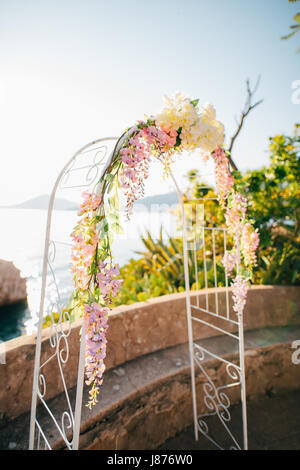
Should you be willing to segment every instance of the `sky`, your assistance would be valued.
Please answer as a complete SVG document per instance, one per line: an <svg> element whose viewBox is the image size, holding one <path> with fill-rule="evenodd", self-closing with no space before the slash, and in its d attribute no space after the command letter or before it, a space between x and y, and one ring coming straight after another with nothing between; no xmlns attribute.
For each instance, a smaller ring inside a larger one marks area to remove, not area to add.
<svg viewBox="0 0 300 470"><path fill-rule="evenodd" d="M94 139L107 136L118 136L146 114L156 114L162 108L162 97L180 91L203 104L210 102L215 106L218 119L224 123L227 144L236 128L236 121L243 106L246 95L245 81L248 76L253 85L260 74L262 79L255 98L265 100L248 117L233 150L233 158L240 169L258 168L268 163L268 137L282 132L291 134L294 123L300 119L300 104L292 103L293 83L300 78L300 54L296 54L298 37L282 42L279 37L287 33L300 4L292 4L285 0L183 0L36 0L0 0L0 132L1 138L0 205L17 203L41 194L50 193L56 177L63 166L76 150ZM197 167L204 175L206 170L199 155L180 157L174 167L175 176L182 186L188 169ZM147 184L147 195L170 191L171 183L163 180L158 168L154 168Z"/></svg>

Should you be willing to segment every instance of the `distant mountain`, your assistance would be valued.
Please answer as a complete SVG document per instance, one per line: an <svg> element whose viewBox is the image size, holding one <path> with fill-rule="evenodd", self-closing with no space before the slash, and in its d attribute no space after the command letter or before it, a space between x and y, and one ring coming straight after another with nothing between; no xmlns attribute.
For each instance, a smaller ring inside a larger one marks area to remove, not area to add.
<svg viewBox="0 0 300 470"><path fill-rule="evenodd" d="M169 193L156 195L142 198L136 201L134 205L143 205L149 207L153 205L163 205L161 204L173 205L178 204L178 197L176 192L171 192Z"/></svg>
<svg viewBox="0 0 300 470"><path fill-rule="evenodd" d="M166 204L171 206L177 204L178 200L176 192L171 192L169 193L156 195L142 198L135 202L134 206L143 205L150 209L152 205L161 205ZM48 195L41 195L21 203L9 206L0 206L0 207L5 208L32 209L38 209L47 210L49 202L50 196ZM54 209L57 210L78 210L78 205L74 202L65 199L59 198L55 198Z"/></svg>
<svg viewBox="0 0 300 470"><path fill-rule="evenodd" d="M9 206L1 206L4 207L9 208L32 209L48 209L48 207L50 196L48 195L41 195L26 201L22 203ZM59 198L55 198L54 209L57 210L77 210L79 205L74 202L65 199Z"/></svg>

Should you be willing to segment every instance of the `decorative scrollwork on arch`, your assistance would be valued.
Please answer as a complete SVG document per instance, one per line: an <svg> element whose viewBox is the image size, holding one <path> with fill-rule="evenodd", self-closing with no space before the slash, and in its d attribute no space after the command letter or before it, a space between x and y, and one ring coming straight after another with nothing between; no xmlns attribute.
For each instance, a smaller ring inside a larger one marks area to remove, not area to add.
<svg viewBox="0 0 300 470"><path fill-rule="evenodd" d="M88 149L83 151L78 154L65 171L62 177L59 185L59 189L83 188L92 186L98 180L100 173L100 169L106 162L109 155L109 148L107 144ZM83 158L88 160L88 162L80 163ZM72 175L74 180L72 182Z"/></svg>
<svg viewBox="0 0 300 470"><path fill-rule="evenodd" d="M65 442L71 446L72 444L73 435L74 427L74 420L73 415L68 412L69 411L64 411L62 415L61 422L61 427ZM67 436L71 429L72 431L72 436L69 440Z"/></svg>
<svg viewBox="0 0 300 470"><path fill-rule="evenodd" d="M46 392L46 382L45 377L41 372L39 375L39 379L38 384L39 382L38 389L39 393L42 398L45 396Z"/></svg>
<svg viewBox="0 0 300 470"><path fill-rule="evenodd" d="M239 367L232 363L228 362L221 358L220 358L226 365L225 370L229 377L234 381L229 384L225 385L216 386L213 379L211 378L203 364L205 360L206 354L210 353L200 347L198 344L194 344L194 358L196 363L200 369L206 380L204 382L202 386L204 396L203 400L208 412L198 415L198 427L199 431L220 448L220 446L214 439L210 437L208 424L205 420L210 416L217 416L220 422L226 430L233 442L231 446L232 449L240 449L240 446L228 426L231 420L230 408L231 404L229 395L224 391L234 386L239 385L241 379Z"/></svg>

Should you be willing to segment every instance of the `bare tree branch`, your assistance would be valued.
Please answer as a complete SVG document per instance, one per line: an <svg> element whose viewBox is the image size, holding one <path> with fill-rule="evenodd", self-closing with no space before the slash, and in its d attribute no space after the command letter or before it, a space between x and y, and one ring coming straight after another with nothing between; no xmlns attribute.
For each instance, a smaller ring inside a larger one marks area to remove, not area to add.
<svg viewBox="0 0 300 470"><path fill-rule="evenodd" d="M256 92L258 88L260 81L260 76L259 76L253 89L251 89L250 82L248 78L246 81L247 95L244 107L241 113L239 122L237 124L237 129L230 141L230 144L228 150L230 154L228 158L231 166L234 170L238 170L238 169L231 156L233 146L243 126L245 119L252 110L264 101L262 99L252 104L253 96Z"/></svg>

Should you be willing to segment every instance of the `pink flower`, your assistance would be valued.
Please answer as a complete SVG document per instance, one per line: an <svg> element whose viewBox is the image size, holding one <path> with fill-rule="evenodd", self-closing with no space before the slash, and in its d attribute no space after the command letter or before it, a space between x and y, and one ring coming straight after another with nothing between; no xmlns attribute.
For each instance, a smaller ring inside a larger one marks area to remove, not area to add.
<svg viewBox="0 0 300 470"><path fill-rule="evenodd" d="M230 233L234 235L237 241L239 235L241 234L242 228L245 221L246 212L247 208L247 202L246 198L239 193L233 193L232 198L229 205L226 210L225 216L226 224Z"/></svg>
<svg viewBox="0 0 300 470"><path fill-rule="evenodd" d="M229 276L232 272L236 265L237 259L237 254L234 252L225 251L225 253L222 262L225 268L226 275Z"/></svg>
<svg viewBox="0 0 300 470"><path fill-rule="evenodd" d="M80 206L78 214L80 216L84 214L85 212L92 211L96 209L97 209L101 202L101 197L95 193L90 193L86 191L81 194L84 198L84 200Z"/></svg>
<svg viewBox="0 0 300 470"><path fill-rule="evenodd" d="M140 122L141 128L136 130L129 140L126 147L122 148L120 151L121 158L124 165L121 173L120 182L127 200L127 212L128 216L134 202L143 195L144 187L144 182L149 173L149 165L152 154L158 155L162 158L174 150L173 148L176 143L177 135L176 131L167 132L163 129L157 127L153 125L147 126L143 126L144 122Z"/></svg>
<svg viewBox="0 0 300 470"><path fill-rule="evenodd" d="M258 247L259 243L259 236L258 229L254 229L252 225L248 221L243 227L241 237L242 247L242 251L244 258L245 264L248 266L255 266L257 260L256 255L256 251Z"/></svg>
<svg viewBox="0 0 300 470"><path fill-rule="evenodd" d="M85 290L90 280L90 268L93 262L95 256L96 250L97 245L99 241L98 235L96 234L95 227L91 226L86 227L83 225L81 225L81 232L74 234L74 232L71 236L73 240L71 261L72 265L72 270L74 278L75 287Z"/></svg>
<svg viewBox="0 0 300 470"><path fill-rule="evenodd" d="M105 263L101 262L99 268L100 272L97 275L97 279L100 290L102 295L104 299L108 304L112 302L112 297L115 297L122 284L122 280L115 279L116 276L119 275L119 265L108 267Z"/></svg>
<svg viewBox="0 0 300 470"><path fill-rule="evenodd" d="M224 151L221 147L218 147L213 153L212 155L214 159L215 167L215 174L217 186L218 195L219 195L220 202L224 207L224 201L228 196L232 190L234 185L234 179L228 167L228 159Z"/></svg>
<svg viewBox="0 0 300 470"><path fill-rule="evenodd" d="M248 280L243 278L241 275L237 275L232 284L231 283L232 289L232 296L234 303L233 309L236 313L241 315L243 311L246 301L247 294L249 286Z"/></svg>
<svg viewBox="0 0 300 470"><path fill-rule="evenodd" d="M94 302L91 304L84 304L84 312L83 319L86 332L86 367L87 385L92 385L90 392L90 400L88 404L89 407L97 402L97 396L99 392L99 388L103 381L102 377L105 369L104 360L106 356L106 345L107 341L105 336L108 325L107 320L109 310L110 309Z"/></svg>

